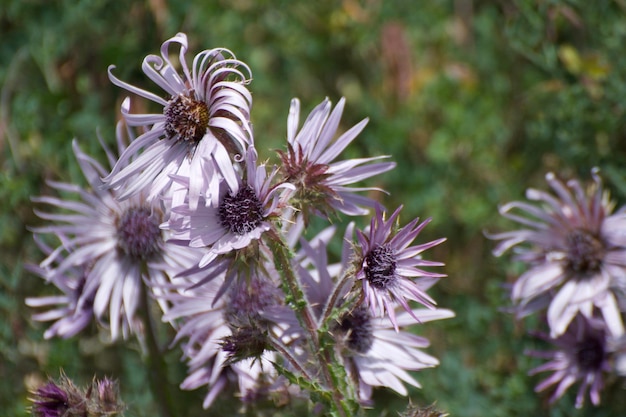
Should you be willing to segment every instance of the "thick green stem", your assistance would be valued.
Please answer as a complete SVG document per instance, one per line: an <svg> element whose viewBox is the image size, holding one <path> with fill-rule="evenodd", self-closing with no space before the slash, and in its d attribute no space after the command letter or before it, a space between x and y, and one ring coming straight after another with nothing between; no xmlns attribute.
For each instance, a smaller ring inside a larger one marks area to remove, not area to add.
<svg viewBox="0 0 626 417"><path fill-rule="evenodd" d="M143 323L144 337L144 342L146 346L146 350L144 350L144 361L146 362L148 370L148 376L151 392L154 400L158 406L162 417L175 417L174 405L171 393L170 393L167 375L167 366L157 341L153 318L150 312L150 306L148 296L145 285L141 285L141 304L139 310L141 319Z"/></svg>
<svg viewBox="0 0 626 417"><path fill-rule="evenodd" d="M330 395L331 400L329 405L333 410L332 414L345 417L349 415L344 403L345 393L337 383L337 378L333 378L332 361L333 360L328 348L320 346L319 326L307 301L298 279L293 269L291 262L293 255L278 233L271 231L269 235L268 243L274 258L275 265L280 275L288 301L295 312L305 332L311 352L319 363L323 384Z"/></svg>

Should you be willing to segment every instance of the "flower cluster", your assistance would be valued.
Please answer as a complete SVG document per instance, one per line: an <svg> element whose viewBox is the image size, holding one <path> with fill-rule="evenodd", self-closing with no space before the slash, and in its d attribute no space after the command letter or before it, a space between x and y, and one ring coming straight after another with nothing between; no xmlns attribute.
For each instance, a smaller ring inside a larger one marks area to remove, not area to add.
<svg viewBox="0 0 626 417"><path fill-rule="evenodd" d="M528 268L512 285L511 294L515 313L520 318L536 313L545 319L549 332L539 337L555 345L556 351L549 353L532 351L531 355L550 359L546 364L535 369L531 373L554 371L553 375L536 386L537 392L557 385L551 401L556 401L576 380L581 383L576 400L576 406L581 408L587 390L594 405L599 404L603 373L623 373L624 337L623 313L626 300L624 293L626 281L626 209L614 210L614 204L603 189L598 170L592 170L593 184L587 188L574 179L564 183L552 173L547 174L546 179L553 193L532 189L527 190L527 198L533 202L512 202L501 206L500 213L505 217L522 225L521 229L489 236L500 241L494 250L494 255L499 256L511 249L515 250L514 260L523 262Z"/></svg>
<svg viewBox="0 0 626 417"><path fill-rule="evenodd" d="M250 120L252 99L247 87L251 79L251 69L226 49L203 50L188 65L188 42L183 33L164 42L159 55L149 55L143 60L142 71L163 91L156 93L140 89L117 78L109 67L110 81L131 93L157 103L163 111L157 114L132 114L130 98L122 103L117 155L106 148L110 169L83 153L75 142L74 150L89 187L53 182L53 188L77 194L77 201L43 196L34 200L57 209L53 212L37 210L39 217L52 223L33 229L47 258L32 270L64 293L60 296L27 299L31 307L53 307L34 316L37 321L55 321L45 336L73 337L95 319L112 337L135 335L141 339L150 337L150 301L156 299L163 313L162 320L172 325L177 335L171 346L180 346L190 371L181 388L209 387L203 406L207 409L227 385L235 383L244 402L277 393L282 396L314 394L336 415L349 414L351 408L371 401L373 387L384 386L406 396L405 384L420 386L409 372L438 365L437 359L422 351L430 342L409 329L413 324L453 317L451 310L439 309L426 291L444 275L429 269L444 264L423 259L423 253L446 239L414 243L429 221L413 220L402 227L399 221L401 207L388 216L385 209L364 193L382 189L354 185L395 167L385 156L342 160L338 156L361 133L367 119L338 136L345 99L333 108L328 98L314 108L300 128L300 101L293 99L287 119L287 146L278 155L279 167L259 160ZM352 223L346 229L340 263L328 263L329 243L336 229L332 227L311 238L306 230L312 216L367 215L373 207L376 211L368 226L358 231ZM43 242L45 234L57 237L57 248Z"/></svg>
<svg viewBox="0 0 626 417"><path fill-rule="evenodd" d="M63 373L57 382L51 379L33 392L31 411L35 417L71 417L94 416L111 416L122 415L125 408L119 397L119 390L117 382L106 377L101 380L94 379L86 390L78 387Z"/></svg>

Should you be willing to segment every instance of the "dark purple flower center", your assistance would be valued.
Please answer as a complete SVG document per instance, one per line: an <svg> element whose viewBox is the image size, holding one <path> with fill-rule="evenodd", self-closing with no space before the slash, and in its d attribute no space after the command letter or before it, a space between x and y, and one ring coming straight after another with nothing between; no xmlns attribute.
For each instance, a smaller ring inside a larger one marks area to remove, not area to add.
<svg viewBox="0 0 626 417"><path fill-rule="evenodd" d="M604 345L600 339L595 337L590 337L578 343L576 347L576 357L577 363L582 370L589 371L600 370L605 359L605 352Z"/></svg>
<svg viewBox="0 0 626 417"><path fill-rule="evenodd" d="M571 272L585 276L599 271L602 264L604 253L604 246L601 240L594 235L584 230L576 229L566 236L567 255L567 267Z"/></svg>
<svg viewBox="0 0 626 417"><path fill-rule="evenodd" d="M160 251L162 239L158 216L147 207L135 207L127 209L118 220L117 225L117 243L118 249L132 258L144 260L149 259Z"/></svg>
<svg viewBox="0 0 626 417"><path fill-rule="evenodd" d="M237 235L243 235L252 231L263 221L263 214L262 206L255 192L250 186L247 185L240 188L236 194L225 196L219 206L218 211L218 215L221 225Z"/></svg>
<svg viewBox="0 0 626 417"><path fill-rule="evenodd" d="M372 249L365 257L365 262L364 271L367 279L371 285L377 289L383 290L387 288L390 283L395 279L396 263L395 253L389 245L385 244Z"/></svg>
<svg viewBox="0 0 626 417"><path fill-rule="evenodd" d="M166 119L164 128L169 139L176 138L192 143L198 143L204 136L208 127L209 119L209 111L206 103L194 99L184 94L179 94L168 102L164 109L164 114Z"/></svg>
<svg viewBox="0 0 626 417"><path fill-rule="evenodd" d="M368 352L370 350L373 343L373 330L370 315L366 308L358 307L350 312L345 314L340 321L338 326L341 331L347 335L347 345L349 349L355 352L363 354Z"/></svg>

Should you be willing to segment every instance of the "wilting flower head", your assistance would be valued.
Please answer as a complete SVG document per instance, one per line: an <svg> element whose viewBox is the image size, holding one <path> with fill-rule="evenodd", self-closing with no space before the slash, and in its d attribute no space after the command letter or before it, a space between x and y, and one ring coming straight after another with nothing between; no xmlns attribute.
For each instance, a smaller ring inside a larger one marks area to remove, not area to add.
<svg viewBox="0 0 626 417"><path fill-rule="evenodd" d="M611 286L622 286L626 281L626 213L622 211L612 214L613 205L603 191L598 172L595 168L592 172L594 183L586 192L578 181L572 180L565 184L549 173L546 178L554 194L530 188L526 194L528 199L539 203L512 202L500 207L500 214L523 225L522 229L489 236L500 241L493 254L499 256L512 247L517 247L515 259L525 262L529 267L513 285L511 296L514 302L519 304L520 315L525 315L549 304L547 315L552 337L562 334L579 311L590 318L595 307L601 310L611 332L617 337L624 332L621 316Z"/></svg>
<svg viewBox="0 0 626 417"><path fill-rule="evenodd" d="M600 402L600 392L603 387L602 373L612 372L613 350L612 352L613 341L603 322L594 318L588 318L582 315L577 315L564 333L554 340L544 335L540 336L556 346L557 350L548 352L542 351L534 351L528 352L529 355L546 359L549 361L529 372L533 375L542 372L554 372L550 376L543 380L535 387L535 391L540 392L556 385L556 387L550 399L551 403L557 400L566 392L569 387L578 382L580 383L576 398L576 408L582 408L587 391L593 404L597 406Z"/></svg>
<svg viewBox="0 0 626 417"><path fill-rule="evenodd" d="M281 152L282 170L286 180L296 186L295 206L306 215L311 212L327 216L334 211L340 211L349 215L360 215L369 213L362 206L374 206L374 200L355 193L359 191L379 190L373 187L357 188L347 187L349 185L387 171L395 167L395 163L391 162L369 164L370 162L387 157L383 156L332 162L358 135L368 122L366 118L333 141L339 125L345 102L342 98L331 113L331 102L327 99L317 106L309 115L298 133L300 103L298 99L292 99L288 120L288 152Z"/></svg>
<svg viewBox="0 0 626 417"><path fill-rule="evenodd" d="M373 315L383 315L387 312L392 323L396 323L394 309L397 302L409 313L413 311L406 301L414 300L429 308L434 308L435 302L425 291L432 283L432 279L442 277L446 275L420 269L420 267L442 266L443 263L424 260L421 256L422 252L444 242L445 238L438 239L424 244L409 246L428 223L430 218L420 224L418 217L400 229L396 231L396 222L402 207L399 207L387 221L381 207L377 206L375 215L372 219L368 230L364 232L357 231L358 244L356 256L356 278L362 282L362 289L365 300Z"/></svg>
<svg viewBox="0 0 626 417"><path fill-rule="evenodd" d="M163 43L160 56L150 54L143 60L142 68L145 74L167 94L167 99L126 83L112 75L113 66L109 67L109 78L116 85L162 106L162 114L131 114L128 99L122 107L123 116L130 126L140 126L150 129L135 140L124 152L106 180L108 186L120 190L120 198L124 199L147 187L151 190L147 196L151 199L167 189L172 183L171 175L181 175L189 177L190 204L193 208L197 205L201 190L209 193L215 190L217 176L230 177L234 175L227 150L242 153L253 142L250 120L251 95L246 87L250 77L250 69L227 49L215 49L202 51L194 57L192 67L188 67L186 56L188 46L186 34L180 33ZM170 47L179 47L178 66L170 61ZM208 183L202 183L207 177L203 175L203 170L212 172Z"/></svg>
<svg viewBox="0 0 626 417"><path fill-rule="evenodd" d="M164 284L173 276L197 262L198 251L165 244L165 232L158 228L164 218L166 207L159 201L146 202L144 192L120 202L115 191L103 189L101 177L108 172L95 160L84 154L74 141L74 152L90 188L85 189L73 184L50 182L52 188L77 194L78 200L65 200L49 196L34 198L35 202L47 204L60 211L52 213L35 210L40 217L53 223L33 229L36 234L53 234L62 242L59 247L48 254L40 267L48 269L47 279L67 292L82 286L79 297L74 308L77 312L93 310L94 315L100 320L107 315L112 339L116 339L121 331L124 337L137 330L135 316L139 307L144 283ZM120 129L118 131L119 146L123 148ZM114 161L114 156L108 151L109 162ZM30 304L43 304L31 299ZM80 276L76 278L77 270Z"/></svg>

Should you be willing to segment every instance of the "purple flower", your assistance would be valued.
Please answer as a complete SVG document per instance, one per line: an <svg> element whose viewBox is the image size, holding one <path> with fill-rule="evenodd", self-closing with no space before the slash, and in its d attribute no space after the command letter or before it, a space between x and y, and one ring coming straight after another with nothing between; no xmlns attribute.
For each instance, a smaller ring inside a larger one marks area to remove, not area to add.
<svg viewBox="0 0 626 417"><path fill-rule="evenodd" d="M625 332L616 299L612 291L612 286L624 288L626 281L626 213L622 211L612 214L613 206L604 191L596 169L591 172L594 180L593 186L586 192L578 181L572 180L565 184L550 173L545 177L555 194L533 189L527 190L527 198L538 203L512 202L500 207L502 216L522 224L522 229L489 236L501 241L493 252L498 257L512 247L517 247L515 258L527 264L528 268L513 285L511 297L518 306L518 315L522 316L548 306L547 316L552 338L563 334L570 322L579 312L588 317L592 317L595 307L601 311L610 331L617 337Z"/></svg>
<svg viewBox="0 0 626 417"><path fill-rule="evenodd" d="M49 182L53 188L78 195L78 200L66 200L48 196L33 198L35 202L46 204L59 210L55 212L34 211L43 219L50 221L50 225L34 228L35 234L53 234L62 242L59 247L49 253L40 266L48 270L46 278L69 295L68 304L75 312L93 311L95 317L101 321L107 315L112 339L116 339L121 332L124 337L139 330L135 316L139 307L143 285L163 285L179 272L192 266L198 259L199 251L165 244L166 234L159 227L165 216L167 209L160 201L146 202L144 193L139 193L128 199L120 202L115 191L103 189L101 177L107 172L99 163L82 152L74 141L74 152L90 188L85 189L73 184ZM31 305L43 305L52 303L52 299L37 300L29 299ZM68 334L79 329L75 328L60 333L55 329L55 334ZM121 133L118 129L118 144L123 151ZM107 151L109 162L114 162L114 156ZM70 298L80 293L76 301ZM161 302L161 307L166 309L167 305Z"/></svg>
<svg viewBox="0 0 626 417"><path fill-rule="evenodd" d="M222 291L226 290L238 270L231 268L234 260L243 252L252 253L251 257L242 256L262 265L265 256L260 256L257 243L263 234L272 228L272 220L280 215L293 189L293 185L285 183L272 185L276 170L267 175L265 165L257 165L257 153L253 146L246 152L244 175L231 184L225 181L220 182L219 197L215 203L199 206L195 210L187 204L173 208L174 215L162 227L171 231L173 242L195 248L207 248L206 252L195 268L191 269L189 273L196 273L203 270L207 270L205 282L227 270L236 272L228 274Z"/></svg>
<svg viewBox="0 0 626 417"><path fill-rule="evenodd" d="M140 126L148 129L128 147L105 181L109 187L120 190L119 198L124 199L148 187L150 191L147 196L151 200L172 184L172 175L181 175L189 178L190 206L195 207L201 194L201 190L210 194L217 186L216 178L222 176L231 178L234 174L228 153L229 149L240 154L252 143L252 134L249 117L252 98L246 86L250 78L250 69L227 49L215 49L202 51L194 57L191 70L185 60L188 47L186 34L179 33L172 38L164 42L161 48L161 56L149 55L144 59L142 66L144 73L169 95L167 99L119 80L112 73L113 66L109 67L109 78L116 85L162 106L163 114L131 114L129 99L122 105L122 113L129 126ZM170 47L179 47L178 66L170 61ZM207 177L202 174L209 170L213 175ZM208 183L200 182L208 178Z"/></svg>
<svg viewBox="0 0 626 417"><path fill-rule="evenodd" d="M348 368L356 374L352 376L358 378L360 400L367 401L371 398L372 387L381 386L390 388L402 395L408 395L403 382L418 387L422 386L406 371L416 371L437 366L439 362L436 358L423 352L422 349L430 345L429 340L411 332L397 329L413 325L417 319L420 323L454 317L454 313L446 309L416 309L399 314L392 323L389 317L375 318L367 308L360 306L341 317L334 332L339 339L339 346L346 361L351 364Z"/></svg>
<svg viewBox="0 0 626 417"><path fill-rule="evenodd" d="M380 189L374 187L354 188L347 186L387 171L395 167L395 163L391 162L369 164L370 162L387 157L383 156L332 162L357 136L368 122L366 118L333 141L339 125L345 102L343 97L331 113L331 101L326 99L310 113L299 132L297 133L300 111L299 99L292 99L288 120L288 151L280 153L282 161L282 170L286 180L296 186L295 206L306 215L310 212L327 216L336 210L349 215L360 215L369 213L362 206L374 206L374 200L355 193Z"/></svg>
<svg viewBox="0 0 626 417"><path fill-rule="evenodd" d="M67 415L66 412L70 407L70 398L67 392L52 381L50 381L34 392L36 398L32 399L33 403L32 410L34 416L39 417L62 417Z"/></svg>
<svg viewBox="0 0 626 417"><path fill-rule="evenodd" d="M87 266L80 266L76 268L71 268L62 276L55 274L52 268L43 268L38 265L29 265L29 269L62 291L63 295L26 298L25 302L28 306L38 308L54 306L51 310L33 315L33 319L37 321L56 321L43 333L46 339L56 336L64 338L72 337L85 328L93 320L93 302L94 294L84 294L84 288L88 271ZM50 255L54 250L36 238L36 242L39 247L46 255ZM82 299L88 301L78 303Z"/></svg>
<svg viewBox="0 0 626 417"><path fill-rule="evenodd" d="M443 266L443 263L423 260L420 253L443 242L445 238L413 246L409 246L431 219L419 223L419 217L397 231L396 222L402 207L399 207L387 221L381 207L377 206L375 215L372 219L368 230L364 232L357 231L358 245L356 249L356 278L362 282L363 295L372 314L382 316L387 312L392 323L396 323L395 312L395 304L399 303L410 315L412 310L407 301L414 300L429 308L434 308L435 301L424 291L433 284L433 279L446 275L423 270L419 267Z"/></svg>
<svg viewBox="0 0 626 417"><path fill-rule="evenodd" d="M444 309L413 309L395 316L378 318L362 303L347 310L340 318L331 325L331 333L336 341L336 348L351 378L358 382L359 399L365 403L371 400L372 388L382 386L390 388L402 395L408 395L404 383L419 387L419 383L408 372L438 366L438 360L420 350L429 346L429 341L404 329L413 324L454 317L454 312ZM296 258L297 264L296 269L307 291L307 298L319 316L327 307L331 292L335 291L337 278L342 278L349 272L352 249L349 241L352 234L351 224L344 235L344 246L340 264L327 264L326 246L334 231L333 227L326 229L310 241L300 240L301 248ZM339 288L341 296L337 298L335 308L343 308L345 312L347 306L343 306L345 292ZM395 308L398 304L389 304L389 308Z"/></svg>
<svg viewBox="0 0 626 417"><path fill-rule="evenodd" d="M275 352L262 349L253 353L257 356L243 359L233 357L233 352L248 352L250 345L242 346L252 340L238 337L242 335L265 334L280 338L284 334L293 334L286 331L297 323L292 311L281 303L280 291L267 279L255 274L247 281L241 280L229 288L226 296L216 301L223 277L219 277L212 281L190 289L186 286L182 286L179 291L165 296L174 305L163 319L179 324L175 342L182 342L183 355L187 362L189 369L188 375L181 385L181 389L190 390L206 385L209 389L202 406L207 409L230 381L237 381L242 398L254 398L257 391L281 389L285 381L278 378L271 363L276 360ZM259 339L254 339L255 347Z"/></svg>
<svg viewBox="0 0 626 417"><path fill-rule="evenodd" d="M555 345L557 349L549 352L541 351L534 351L528 352L529 355L546 359L548 362L530 371L530 376L542 372L552 372L552 374L537 385L535 391L540 392L555 386L556 387L550 399L551 404L561 397L569 387L578 382L581 382L576 397L576 408L582 408L587 390L592 403L597 406L600 402L600 392L603 387L602 373L612 372L611 362L613 357L612 344L612 339L603 322L594 318L588 318L579 314L570 324L566 331L556 339L552 339L544 335L539 335Z"/></svg>
<svg viewBox="0 0 626 417"><path fill-rule="evenodd" d="M116 382L106 378L102 380L94 379L90 387L86 390L77 387L63 372L57 383L51 379L44 385L34 391L33 405L31 409L35 417L62 417L85 416L113 416L123 412L126 407L119 398L119 390Z"/></svg>

